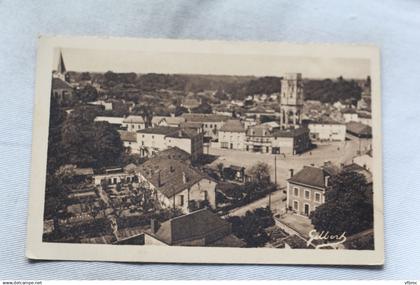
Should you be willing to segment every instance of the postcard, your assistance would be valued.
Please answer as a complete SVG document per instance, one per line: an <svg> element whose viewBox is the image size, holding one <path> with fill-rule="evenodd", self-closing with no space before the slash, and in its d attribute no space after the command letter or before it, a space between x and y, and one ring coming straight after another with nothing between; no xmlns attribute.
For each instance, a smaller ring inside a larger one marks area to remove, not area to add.
<svg viewBox="0 0 420 285"><path fill-rule="evenodd" d="M383 201L381 152L380 57L377 47L358 45L309 44L150 39L76 37L39 37L33 133L32 162L26 255L30 259L57 260L83 260L176 263L257 264L382 265L384 261Z"/></svg>

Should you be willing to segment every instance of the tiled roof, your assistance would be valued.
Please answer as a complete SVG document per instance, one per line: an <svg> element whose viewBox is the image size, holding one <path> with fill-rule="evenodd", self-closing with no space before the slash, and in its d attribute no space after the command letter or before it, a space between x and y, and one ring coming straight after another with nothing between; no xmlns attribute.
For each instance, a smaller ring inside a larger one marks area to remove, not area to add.
<svg viewBox="0 0 420 285"><path fill-rule="evenodd" d="M372 129L370 126L357 122L350 122L346 124L347 133L348 132L354 134L358 136L371 136L372 134Z"/></svg>
<svg viewBox="0 0 420 285"><path fill-rule="evenodd" d="M142 116L139 116L131 115L127 117L122 121L125 123L144 123L144 120Z"/></svg>
<svg viewBox="0 0 420 285"><path fill-rule="evenodd" d="M137 141L136 134L136 132L133 132L120 130L118 131L120 135L122 141L135 142Z"/></svg>
<svg viewBox="0 0 420 285"><path fill-rule="evenodd" d="M148 128L136 131L139 133L152 134L168 135L174 133L172 132L176 132L181 129L180 128L164 126L157 126L159 127Z"/></svg>
<svg viewBox="0 0 420 285"><path fill-rule="evenodd" d="M73 87L68 83L59 78L53 78L52 81L52 89L73 89Z"/></svg>
<svg viewBox="0 0 420 285"><path fill-rule="evenodd" d="M207 209L202 209L191 213L170 219L170 220L163 222L158 230L154 235L160 240L168 244L175 244L187 240L206 238L216 231L230 227L230 223L229 223Z"/></svg>
<svg viewBox="0 0 420 285"><path fill-rule="evenodd" d="M161 116L154 116L152 119L152 124L156 124L156 125L164 121L168 124L171 125L178 125L182 123L183 122L185 122L185 118L183 117L162 116Z"/></svg>
<svg viewBox="0 0 420 285"><path fill-rule="evenodd" d="M185 113L181 116L184 117L187 122L223 122L229 120L230 118L231 117L222 115L214 114L210 114L192 113Z"/></svg>
<svg viewBox="0 0 420 285"><path fill-rule="evenodd" d="M278 130L274 131L273 136L276 137L296 137L304 134L307 133L309 134L309 130L308 129L304 127L299 127L301 128L294 129L282 130Z"/></svg>
<svg viewBox="0 0 420 285"><path fill-rule="evenodd" d="M166 135L167 137L176 138L192 138L197 135L197 132L195 130L184 128L186 129L179 129L176 131Z"/></svg>
<svg viewBox="0 0 420 285"><path fill-rule="evenodd" d="M221 127L219 131L232 132L245 132L245 129L243 125L239 120L235 120L231 119L232 120L229 120Z"/></svg>
<svg viewBox="0 0 420 285"><path fill-rule="evenodd" d="M326 176L330 176L336 174L336 173L333 169L321 168L309 166L304 166L303 169L298 172L292 177L287 180L292 183L302 184L315 187L321 188L325 188L325 178Z"/></svg>
<svg viewBox="0 0 420 285"><path fill-rule="evenodd" d="M170 198L195 184L205 178L212 180L205 175L184 162L176 159L170 159L162 157L156 157L150 159L138 167L138 171L160 192L167 197ZM183 180L185 175L185 181Z"/></svg>
<svg viewBox="0 0 420 285"><path fill-rule="evenodd" d="M183 161L189 160L190 158L190 154L187 152L177 147L172 147L165 150L161 151L156 154L156 158L157 157L172 159L177 159Z"/></svg>
<svg viewBox="0 0 420 285"><path fill-rule="evenodd" d="M266 137L270 137L272 136L272 132L269 130L271 129L269 126L265 125L255 125L257 126L252 126L248 128L247 133L247 135L251 136Z"/></svg>

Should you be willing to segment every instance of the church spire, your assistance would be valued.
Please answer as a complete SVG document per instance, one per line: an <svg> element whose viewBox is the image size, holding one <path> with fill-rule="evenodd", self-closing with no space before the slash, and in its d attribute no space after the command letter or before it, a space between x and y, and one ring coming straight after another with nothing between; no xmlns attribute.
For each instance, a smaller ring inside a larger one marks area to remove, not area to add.
<svg viewBox="0 0 420 285"><path fill-rule="evenodd" d="M60 49L60 54L59 61L57 69L57 71L59 74L63 74L66 73L66 68L64 63L63 56L61 51Z"/></svg>

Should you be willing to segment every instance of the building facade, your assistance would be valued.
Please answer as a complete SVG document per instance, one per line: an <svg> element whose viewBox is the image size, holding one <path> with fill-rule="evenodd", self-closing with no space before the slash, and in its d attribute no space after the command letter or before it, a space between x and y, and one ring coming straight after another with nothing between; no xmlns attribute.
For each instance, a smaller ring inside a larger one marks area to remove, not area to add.
<svg viewBox="0 0 420 285"><path fill-rule="evenodd" d="M310 134L310 138L313 140L322 141L345 141L346 133L346 125L338 122L334 122L330 121L326 122L319 121L309 122L308 126Z"/></svg>
<svg viewBox="0 0 420 285"><path fill-rule="evenodd" d="M207 137L212 139L213 140L217 140L218 138L218 132L225 123L228 120L232 118L230 117L221 115L213 114L190 113L185 113L181 116L185 118L185 122L200 123L201 123L203 127L204 137Z"/></svg>
<svg viewBox="0 0 420 285"><path fill-rule="evenodd" d="M241 150L245 150L246 146L245 144L246 136L246 131L244 126L241 121L237 120L228 120L220 129L218 133L218 137L219 143L221 148Z"/></svg>
<svg viewBox="0 0 420 285"><path fill-rule="evenodd" d="M304 168L287 180L287 208L292 211L300 215L309 216L311 212L315 210L317 207L325 202L325 192L329 184L329 179L334 175L338 173L338 170L332 167L322 167L304 166Z"/></svg>
<svg viewBox="0 0 420 285"><path fill-rule="evenodd" d="M128 130L126 131L135 132L139 130L145 129L145 122L142 116L137 116L131 115L123 119L123 122L122 127L126 128Z"/></svg>

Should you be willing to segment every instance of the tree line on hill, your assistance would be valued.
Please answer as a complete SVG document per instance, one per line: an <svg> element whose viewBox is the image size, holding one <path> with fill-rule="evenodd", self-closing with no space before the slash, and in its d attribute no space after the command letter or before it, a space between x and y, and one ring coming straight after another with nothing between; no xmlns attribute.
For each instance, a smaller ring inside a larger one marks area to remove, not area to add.
<svg viewBox="0 0 420 285"><path fill-rule="evenodd" d="M123 90L125 89L134 88L141 92L151 92L166 89L179 91L186 93L191 92L195 93L207 90L217 91L215 95L218 99L223 100L233 99L244 100L248 95L277 93L281 91L281 77L269 76L260 77L250 76L201 75L171 74L164 74L150 73L146 74L126 73L115 73L109 70L108 72L91 74L87 73L72 73L72 76L78 80L83 80L90 79L99 83L106 88ZM345 79L341 76L335 79L304 79L304 96L305 100L317 100L323 103L333 103L339 101L353 103L361 98L362 89L356 81L351 79ZM368 76L365 86L370 84L370 79ZM90 90L84 90L85 93Z"/></svg>

